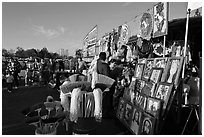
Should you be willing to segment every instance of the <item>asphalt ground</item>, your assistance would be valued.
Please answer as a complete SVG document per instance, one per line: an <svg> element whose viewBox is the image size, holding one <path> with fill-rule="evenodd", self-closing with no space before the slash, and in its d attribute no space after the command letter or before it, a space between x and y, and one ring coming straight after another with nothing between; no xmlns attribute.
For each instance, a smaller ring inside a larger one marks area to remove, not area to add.
<svg viewBox="0 0 204 137"><path fill-rule="evenodd" d="M25 108L33 105L37 103L45 101L46 97L49 95L54 96L52 97L56 100L60 100L59 97L59 93L57 90L49 88L50 87L32 87L34 86L27 87L23 87L23 86L18 89L12 91L11 93L7 92L6 88L2 88L2 135L34 135L35 133L35 127L30 125L27 125L24 121L25 116L20 112ZM104 118L100 124L98 125L96 130L93 134L100 135L112 135L129 134L127 130L124 127L116 118ZM66 131L64 126L65 125L61 124L58 126L57 133L59 135L67 135L72 134L72 131Z"/></svg>

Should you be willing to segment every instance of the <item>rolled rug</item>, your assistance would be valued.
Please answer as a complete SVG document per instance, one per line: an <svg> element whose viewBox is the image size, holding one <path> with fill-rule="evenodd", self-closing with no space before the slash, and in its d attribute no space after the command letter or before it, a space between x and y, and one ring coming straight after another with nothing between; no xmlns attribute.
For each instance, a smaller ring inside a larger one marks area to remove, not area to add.
<svg viewBox="0 0 204 137"><path fill-rule="evenodd" d="M70 111L70 121L72 121L76 123L78 118L78 110L77 112L78 108L78 104L77 106L78 102L78 99L81 94L81 89L80 88L77 88L73 89L71 96Z"/></svg>
<svg viewBox="0 0 204 137"><path fill-rule="evenodd" d="M70 93L63 93L61 90L60 94L61 104L64 109L64 111L68 111L69 113L70 108L69 103L70 105L70 101L68 97L70 96Z"/></svg>
<svg viewBox="0 0 204 137"><path fill-rule="evenodd" d="M98 74L98 79L95 84L95 88L99 88L103 91L107 88L109 88L114 84L115 80L107 76L100 74Z"/></svg>
<svg viewBox="0 0 204 137"><path fill-rule="evenodd" d="M75 82L71 82L64 84L61 86L60 85L60 90L65 94L70 92L70 93L74 90L72 89L78 88L82 88L80 89L84 90L88 92L92 92L91 86L91 82L82 81L79 81Z"/></svg>
<svg viewBox="0 0 204 137"><path fill-rule="evenodd" d="M96 120L100 122L102 117L102 90L98 88L96 89L94 89L93 92L95 104L94 117L95 115Z"/></svg>

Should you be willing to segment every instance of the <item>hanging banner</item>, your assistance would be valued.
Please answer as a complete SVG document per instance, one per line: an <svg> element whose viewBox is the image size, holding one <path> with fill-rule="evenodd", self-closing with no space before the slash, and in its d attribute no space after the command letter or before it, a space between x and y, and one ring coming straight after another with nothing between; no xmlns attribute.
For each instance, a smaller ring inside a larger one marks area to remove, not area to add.
<svg viewBox="0 0 204 137"><path fill-rule="evenodd" d="M127 44L129 36L129 34L128 29L129 29L127 24L123 24L119 29L120 29L120 36L119 40L121 45L123 45Z"/></svg>
<svg viewBox="0 0 204 137"><path fill-rule="evenodd" d="M167 35L168 31L168 11L169 9L168 2L160 2L153 7L154 19L153 34L153 38L161 36Z"/></svg>
<svg viewBox="0 0 204 137"><path fill-rule="evenodd" d="M141 36L143 39L150 40L152 31L153 29L153 8L150 9L143 13L141 18L140 19L140 26Z"/></svg>

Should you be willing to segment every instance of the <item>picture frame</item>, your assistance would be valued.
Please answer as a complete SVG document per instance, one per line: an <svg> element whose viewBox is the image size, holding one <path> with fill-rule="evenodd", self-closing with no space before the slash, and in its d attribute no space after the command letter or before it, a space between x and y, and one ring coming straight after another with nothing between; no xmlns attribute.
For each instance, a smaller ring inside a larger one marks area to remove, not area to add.
<svg viewBox="0 0 204 137"><path fill-rule="evenodd" d="M157 118L159 117L161 108L162 104L161 106L162 102L160 99L158 99L150 97L148 97L147 100L146 112Z"/></svg>
<svg viewBox="0 0 204 137"><path fill-rule="evenodd" d="M154 62L154 58L150 59L147 59L145 64L143 73L142 78L143 80L148 81L151 73L152 67L153 69Z"/></svg>
<svg viewBox="0 0 204 137"><path fill-rule="evenodd" d="M142 74L144 69L144 65L146 65L142 63L138 63L135 68L135 72L134 76L139 79L143 78L142 77Z"/></svg>
<svg viewBox="0 0 204 137"><path fill-rule="evenodd" d="M156 83L160 82L161 77L163 72L163 68L152 68L152 71L150 77L150 81Z"/></svg>
<svg viewBox="0 0 204 137"><path fill-rule="evenodd" d="M121 97L118 105L117 113L117 117L122 123L123 121L124 113L125 111L126 101Z"/></svg>
<svg viewBox="0 0 204 137"><path fill-rule="evenodd" d="M166 35L168 34L168 16L169 6L168 2L161 2L157 3L155 6L154 4L153 11L154 20L153 23L153 38L154 38Z"/></svg>
<svg viewBox="0 0 204 137"><path fill-rule="evenodd" d="M173 83L176 89L178 86L179 77L182 69L183 63L183 57L170 57L169 59L168 57L167 67L164 72L162 76L161 82L172 83Z"/></svg>
<svg viewBox="0 0 204 137"><path fill-rule="evenodd" d="M142 115L143 111L139 108L135 106L136 107L133 107L132 115L131 120L130 128L133 133L134 134L139 135L139 131Z"/></svg>
<svg viewBox="0 0 204 137"><path fill-rule="evenodd" d="M153 97L156 86L156 83L152 82L145 82L145 84L141 91L141 93L145 94L145 95Z"/></svg>
<svg viewBox="0 0 204 137"><path fill-rule="evenodd" d="M173 88L173 84L166 83L162 82L160 82L157 86L154 97L158 99L164 100L163 101L163 110L162 110L163 112L166 108L171 94Z"/></svg>
<svg viewBox="0 0 204 137"><path fill-rule="evenodd" d="M136 91L141 93L142 90L145 85L145 81L140 79L136 79L136 85L135 89Z"/></svg>
<svg viewBox="0 0 204 137"><path fill-rule="evenodd" d="M157 68L161 68L165 69L167 65L168 58L166 57L164 58L155 58L154 66L152 67Z"/></svg>
<svg viewBox="0 0 204 137"><path fill-rule="evenodd" d="M155 129L156 118L153 117L145 112L142 114L141 124L140 129L139 131L140 135L153 135L155 131L154 129Z"/></svg>
<svg viewBox="0 0 204 137"><path fill-rule="evenodd" d="M130 127L130 124L132 115L133 105L132 107L131 103L127 102L125 107L124 118L124 122L126 125L126 126Z"/></svg>
<svg viewBox="0 0 204 137"><path fill-rule="evenodd" d="M135 101L134 99L135 104L133 104L139 107L139 108L145 111L146 108L147 96L144 94L137 92L135 95Z"/></svg>

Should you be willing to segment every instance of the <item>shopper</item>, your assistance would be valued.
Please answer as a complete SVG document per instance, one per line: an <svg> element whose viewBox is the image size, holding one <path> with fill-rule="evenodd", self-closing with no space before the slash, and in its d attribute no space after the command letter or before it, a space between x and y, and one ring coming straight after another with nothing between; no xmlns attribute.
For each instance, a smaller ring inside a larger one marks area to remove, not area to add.
<svg viewBox="0 0 204 137"><path fill-rule="evenodd" d="M106 53L105 52L101 52L99 55L99 59L97 61L97 73L100 74L107 76L110 76L110 68L108 64L108 63L105 62L106 58Z"/></svg>
<svg viewBox="0 0 204 137"><path fill-rule="evenodd" d="M7 86L9 94L12 90L13 88L13 82L14 78L12 74L11 73L13 72L9 71L8 70L6 77Z"/></svg>
<svg viewBox="0 0 204 137"><path fill-rule="evenodd" d="M108 92L104 92L103 95L102 107L103 109L102 114L103 112L103 117L106 118L113 116L113 110L112 103L113 93L114 91L109 90ZM106 58L106 54L105 52L101 52L99 55L99 59L97 61L96 66L97 64L96 69L97 73L100 74L108 76L110 76L110 69L109 64L105 62Z"/></svg>
<svg viewBox="0 0 204 137"><path fill-rule="evenodd" d="M19 74L21 70L21 66L17 59L15 59L14 64L14 70L13 74L14 80L14 87L16 90L19 86L19 84L18 77L19 77L18 72Z"/></svg>
<svg viewBox="0 0 204 137"><path fill-rule="evenodd" d="M80 57L78 58L78 62L77 73L83 74L82 73L85 68L86 70L86 65L85 61L82 60L82 57Z"/></svg>

